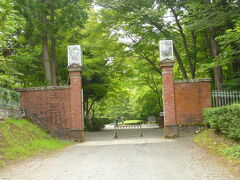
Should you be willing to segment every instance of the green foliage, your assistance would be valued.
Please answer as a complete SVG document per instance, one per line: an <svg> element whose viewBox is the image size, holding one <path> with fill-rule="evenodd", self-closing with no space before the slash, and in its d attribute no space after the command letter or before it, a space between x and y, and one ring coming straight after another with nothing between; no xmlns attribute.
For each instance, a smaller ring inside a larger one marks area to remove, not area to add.
<svg viewBox="0 0 240 180"><path fill-rule="evenodd" d="M1 0L0 3L0 45L0 49L2 50L4 49L6 54L6 50L14 50L9 48L11 44L11 40L13 40L17 37L13 37L12 34L18 32L16 31L20 29L18 28L23 28L25 23L24 19L17 10L14 9L14 4L15 0Z"/></svg>
<svg viewBox="0 0 240 180"><path fill-rule="evenodd" d="M3 106L15 109L19 109L19 93L16 92L16 91L5 88L0 87L0 105Z"/></svg>
<svg viewBox="0 0 240 180"><path fill-rule="evenodd" d="M109 123L114 123L115 121L115 120L110 118L104 117L98 119L103 122L104 125L111 124Z"/></svg>
<svg viewBox="0 0 240 180"><path fill-rule="evenodd" d="M148 116L149 116L153 115L158 117L160 112L162 111L162 101L159 96L161 95L161 91L159 89L159 95L155 93L151 90L147 90L149 91L145 91L145 92L142 96L141 95L137 101L138 111L140 114L141 119L143 119L147 120Z"/></svg>
<svg viewBox="0 0 240 180"><path fill-rule="evenodd" d="M86 118L85 116L85 127L87 131L98 131L102 129L103 127L104 129L104 125L105 125L115 122L114 119L108 118L109 117L104 117L98 118L94 117L94 119L92 118Z"/></svg>
<svg viewBox="0 0 240 180"><path fill-rule="evenodd" d="M20 29L24 27L25 21L23 20L25 19L20 16L19 12L14 9L14 0L1 0L0 3L0 85L1 87L10 88L16 87L19 82L17 75L21 75L13 66L14 63L12 59L8 57L11 54L15 52L15 48L14 47L17 43L17 39L18 37L17 33Z"/></svg>
<svg viewBox="0 0 240 180"><path fill-rule="evenodd" d="M237 57L240 53L240 47L239 49L240 41L240 22L236 23L236 27L233 29L229 29L224 32L226 33L222 35L217 37L217 41L218 40L220 45L222 45L222 51L218 58L221 63L224 64L224 63L227 64L231 62L232 61L236 60L236 55Z"/></svg>
<svg viewBox="0 0 240 180"><path fill-rule="evenodd" d="M105 125L105 121L101 120L102 119L92 118L86 118L84 119L85 123L85 127L87 131L97 131L101 130L104 126Z"/></svg>
<svg viewBox="0 0 240 180"><path fill-rule="evenodd" d="M211 127L212 128L220 131L224 134L231 138L233 138L240 139L240 104L234 104L232 105L215 108L211 108L205 109L203 114L205 123Z"/></svg>
<svg viewBox="0 0 240 180"><path fill-rule="evenodd" d="M228 156L229 156L233 159L240 159L240 145L236 145L232 147L229 147L223 150L223 153L227 155Z"/></svg>
<svg viewBox="0 0 240 180"><path fill-rule="evenodd" d="M116 56L116 50L121 51L122 49L121 45L115 39L110 36L111 32L107 27L100 23L99 17L92 11L94 10L89 10L89 19L88 19L84 29L80 32L86 37L79 42L83 47L84 62L83 73L83 79L84 101L84 107L86 114L86 122L87 129L92 130L96 130L102 127L100 119L102 115L107 116L101 113L102 109L101 104L103 99L107 94L110 88L110 77L109 75L110 67L107 60L111 57Z"/></svg>
<svg viewBox="0 0 240 180"><path fill-rule="evenodd" d="M0 86L8 87L17 86L42 86L48 83L45 79L45 72L42 59L43 49L43 35L46 31L49 41L48 46L48 56L52 63L55 56L57 60L56 64L57 68L57 82L66 84L68 76L63 77L67 71L67 62L66 49L67 45L79 42L80 38L79 34L87 18L86 7L87 9L92 1L83 1L53 0L49 1L27 0L2 0L0 3ZM46 22L43 22L43 16L46 16Z"/></svg>
<svg viewBox="0 0 240 180"><path fill-rule="evenodd" d="M190 3L186 2L185 6L188 8L189 13L191 16L190 22L188 22L188 28L202 30L208 29L206 28L211 27L220 27L225 25L226 23L231 21L237 17L238 17L237 14L238 10L237 3L232 2L226 3L228 2L218 1L209 2L205 1L193 1Z"/></svg>
<svg viewBox="0 0 240 180"><path fill-rule="evenodd" d="M45 150L56 150L60 149L69 144L69 143L62 142L52 137L46 133L38 127L23 119L19 120L12 119L8 119L5 121L0 122L0 166L3 165L10 160L16 160L25 159L25 158L40 152L48 152Z"/></svg>
<svg viewBox="0 0 240 180"><path fill-rule="evenodd" d="M232 69L232 71L228 72L228 77L225 81L225 86L226 88L235 90L240 88L240 74L239 70L240 64L239 60L240 52L240 24L238 19L235 28L226 30L226 32L222 35L217 37L217 39L222 48L222 50L218 57L218 64L221 64L228 67L228 69Z"/></svg>

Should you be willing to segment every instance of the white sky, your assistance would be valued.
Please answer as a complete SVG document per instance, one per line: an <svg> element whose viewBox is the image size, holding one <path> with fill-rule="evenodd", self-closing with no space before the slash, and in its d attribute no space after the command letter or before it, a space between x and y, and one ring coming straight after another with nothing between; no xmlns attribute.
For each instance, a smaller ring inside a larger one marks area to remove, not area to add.
<svg viewBox="0 0 240 180"><path fill-rule="evenodd" d="M102 7L94 4L94 6L93 6L95 11L99 11L98 10L102 9Z"/></svg>

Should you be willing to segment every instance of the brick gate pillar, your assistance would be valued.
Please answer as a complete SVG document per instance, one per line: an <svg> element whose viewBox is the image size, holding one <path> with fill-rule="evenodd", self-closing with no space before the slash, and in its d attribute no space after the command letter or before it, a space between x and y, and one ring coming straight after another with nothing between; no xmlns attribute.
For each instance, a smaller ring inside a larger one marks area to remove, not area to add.
<svg viewBox="0 0 240 180"><path fill-rule="evenodd" d="M83 141L84 139L84 125L82 101L83 97L82 96L82 83L81 70L81 66L76 65L72 65L68 67L68 69L70 78L71 98L71 112L70 118L71 124L71 138L72 138L79 141Z"/></svg>
<svg viewBox="0 0 240 180"><path fill-rule="evenodd" d="M167 137L177 137L178 135L178 127L176 122L175 101L174 90L174 86L173 69L174 63L173 61L165 60L163 61L161 61L160 65L162 69L162 81L163 85L162 85L163 93L163 97L164 117L164 136Z"/></svg>

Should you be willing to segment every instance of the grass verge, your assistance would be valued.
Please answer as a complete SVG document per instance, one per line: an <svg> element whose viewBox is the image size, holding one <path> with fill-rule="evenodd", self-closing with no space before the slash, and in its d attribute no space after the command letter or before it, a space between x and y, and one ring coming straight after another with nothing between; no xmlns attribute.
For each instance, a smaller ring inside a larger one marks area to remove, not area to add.
<svg viewBox="0 0 240 180"><path fill-rule="evenodd" d="M194 137L193 141L202 147L203 147L209 151L210 153L223 157L224 161L230 166L232 172L236 173L240 175L240 143L223 135L219 134L216 134L214 130L213 129L209 129L201 132Z"/></svg>
<svg viewBox="0 0 240 180"><path fill-rule="evenodd" d="M8 163L12 161L21 160L25 159L29 157L38 153L46 153L52 151L58 150L70 144L70 143L63 142L59 140L54 138L35 125L24 119L18 120L12 119L8 119L5 121L1 121L0 124L0 167L4 167Z"/></svg>
<svg viewBox="0 0 240 180"><path fill-rule="evenodd" d="M124 125L130 125L139 124L143 122L142 120L126 120L128 121L124 121ZM118 125L122 125L122 122L119 122Z"/></svg>

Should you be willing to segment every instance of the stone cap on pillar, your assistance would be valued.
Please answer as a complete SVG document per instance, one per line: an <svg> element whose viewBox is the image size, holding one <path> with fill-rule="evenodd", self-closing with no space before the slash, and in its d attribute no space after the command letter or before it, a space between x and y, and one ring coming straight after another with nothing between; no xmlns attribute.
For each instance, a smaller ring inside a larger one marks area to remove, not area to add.
<svg viewBox="0 0 240 180"><path fill-rule="evenodd" d="M68 66L68 71L71 72L81 72L82 70L82 66L81 66L77 64L70 64L72 65Z"/></svg>
<svg viewBox="0 0 240 180"><path fill-rule="evenodd" d="M173 67L174 65L174 61L169 59L166 59L162 61L161 60L160 65L162 67Z"/></svg>

